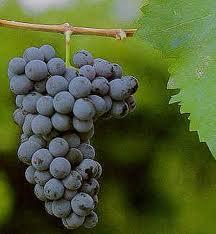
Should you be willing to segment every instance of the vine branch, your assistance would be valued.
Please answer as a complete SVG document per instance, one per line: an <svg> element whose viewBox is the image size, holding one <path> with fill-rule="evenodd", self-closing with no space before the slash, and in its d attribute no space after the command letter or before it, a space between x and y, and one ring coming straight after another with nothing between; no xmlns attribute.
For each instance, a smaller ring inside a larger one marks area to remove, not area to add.
<svg viewBox="0 0 216 234"><path fill-rule="evenodd" d="M67 23L54 25L46 24L37 24L14 21L11 21L3 19L0 19L0 27L4 27L21 29L28 30L38 31L49 32L65 34L66 32L70 32L73 35L92 35L99 36L112 37L118 39L123 39L127 37L133 37L134 33L138 30L136 29L102 29L96 28L76 27L71 25Z"/></svg>

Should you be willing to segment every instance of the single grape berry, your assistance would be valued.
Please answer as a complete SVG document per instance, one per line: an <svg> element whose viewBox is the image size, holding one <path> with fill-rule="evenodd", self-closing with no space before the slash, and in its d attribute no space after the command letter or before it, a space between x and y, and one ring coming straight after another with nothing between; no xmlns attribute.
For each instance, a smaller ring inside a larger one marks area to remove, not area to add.
<svg viewBox="0 0 216 234"><path fill-rule="evenodd" d="M106 104L103 98L97 95L91 95L87 97L89 98L87 99L90 99L94 106L95 107L97 116L99 116L103 115L106 111Z"/></svg>
<svg viewBox="0 0 216 234"><path fill-rule="evenodd" d="M128 114L129 110L127 103L123 101L118 101L120 102L113 102L112 108L111 111L111 115L115 118L119 119L123 118Z"/></svg>
<svg viewBox="0 0 216 234"><path fill-rule="evenodd" d="M62 91L55 95L53 102L53 105L56 111L62 114L68 114L72 112L74 104L75 101L73 96L68 92L66 91Z"/></svg>
<svg viewBox="0 0 216 234"><path fill-rule="evenodd" d="M77 71L73 68L66 68L65 75L64 73L64 78L70 83L71 80L78 76Z"/></svg>
<svg viewBox="0 0 216 234"><path fill-rule="evenodd" d="M69 85L69 90L72 95L76 98L80 98L88 96L91 92L91 82L86 77L82 77L78 76L80 77L74 77L76 78L72 79Z"/></svg>
<svg viewBox="0 0 216 234"><path fill-rule="evenodd" d="M104 60L101 60L94 64L94 66L97 76L101 76L106 78L108 79L112 77L113 73L113 67L112 63L109 62Z"/></svg>
<svg viewBox="0 0 216 234"><path fill-rule="evenodd" d="M82 176L83 180L85 180L89 179L93 177L96 178L100 177L101 173L101 168L100 164L95 161L91 159L85 159L76 167L76 171Z"/></svg>
<svg viewBox="0 0 216 234"><path fill-rule="evenodd" d="M69 133L63 134L62 138L63 136L63 139L65 139L69 145L69 148L78 147L80 144L80 138L77 134L68 132Z"/></svg>
<svg viewBox="0 0 216 234"><path fill-rule="evenodd" d="M37 198L42 201L46 201L47 199L44 193L44 187L38 184L36 184L34 188L34 193Z"/></svg>
<svg viewBox="0 0 216 234"><path fill-rule="evenodd" d="M48 74L48 70L45 62L44 62L40 60L33 60L28 63L25 68L25 73L28 78L33 81L40 81L46 78Z"/></svg>
<svg viewBox="0 0 216 234"><path fill-rule="evenodd" d="M39 144L40 145L42 146L40 147L45 147L46 145L46 141L41 137L43 136L33 135L32 136L28 138L30 139L28 140L33 141Z"/></svg>
<svg viewBox="0 0 216 234"><path fill-rule="evenodd" d="M125 76L121 78L123 79L122 80L124 84L128 87L128 92L130 95L128 96L126 97L130 97L129 96L132 95L137 91L138 87L138 81L135 77L131 76Z"/></svg>
<svg viewBox="0 0 216 234"><path fill-rule="evenodd" d="M52 176L58 179L62 179L66 177L70 174L71 169L71 165L69 161L66 159L62 157L58 157L56 158L51 162L50 167L50 172Z"/></svg>
<svg viewBox="0 0 216 234"><path fill-rule="evenodd" d="M81 133L84 133L90 131L90 130L93 126L93 120L86 120L88 121L81 120L75 117L73 117L73 126L75 130Z"/></svg>
<svg viewBox="0 0 216 234"><path fill-rule="evenodd" d="M68 142L64 139L59 137L55 138L49 143L49 150L51 154L55 157L61 157L65 156L68 152L69 150L69 146Z"/></svg>
<svg viewBox="0 0 216 234"><path fill-rule="evenodd" d="M23 97L24 99L25 95L24 95L17 95L16 98L16 106L20 108L22 108Z"/></svg>
<svg viewBox="0 0 216 234"><path fill-rule="evenodd" d="M52 117L51 119L53 127L57 130L61 132L63 132L67 131L72 128L72 118L71 120L70 116L58 113L55 113Z"/></svg>
<svg viewBox="0 0 216 234"><path fill-rule="evenodd" d="M36 170L34 174L34 181L38 184L42 186L44 186L46 183L47 182L52 178L52 175L48 172L50 171L40 171Z"/></svg>
<svg viewBox="0 0 216 234"><path fill-rule="evenodd" d="M56 94L62 91L67 91L68 89L68 84L67 80L64 77L57 75L53 76L51 76L48 80L46 84L46 88L47 92L49 95L54 97Z"/></svg>
<svg viewBox="0 0 216 234"><path fill-rule="evenodd" d="M40 47L40 49L39 47L40 53L41 51L44 56L45 63L46 61L47 63L50 59L54 58L56 53L55 54L55 49L50 45L44 45Z"/></svg>
<svg viewBox="0 0 216 234"><path fill-rule="evenodd" d="M53 201L45 201L45 209L48 214L53 216L54 215L52 209L52 205Z"/></svg>
<svg viewBox="0 0 216 234"><path fill-rule="evenodd" d="M57 75L60 76L64 75L64 74L66 70L65 64L64 60L63 60L60 58L52 58L47 64L48 69L49 73L53 76Z"/></svg>
<svg viewBox="0 0 216 234"><path fill-rule="evenodd" d="M53 115L54 111L53 102L53 98L50 96L42 96L42 97L38 99L36 106L36 108L39 114L46 116L50 116Z"/></svg>
<svg viewBox="0 0 216 234"><path fill-rule="evenodd" d="M25 121L26 115L27 117L27 112L21 109L16 109L14 113L13 114L13 119L15 123L21 127L22 127Z"/></svg>
<svg viewBox="0 0 216 234"><path fill-rule="evenodd" d="M122 76L122 72L123 74L121 66L117 64L113 64L113 74L112 78L115 79L121 78Z"/></svg>
<svg viewBox="0 0 216 234"><path fill-rule="evenodd" d="M115 79L110 82L110 89L109 94L112 99L117 101L121 101L130 96L129 88L126 83L127 82L125 82L121 79Z"/></svg>
<svg viewBox="0 0 216 234"><path fill-rule="evenodd" d="M32 129L32 132L33 130L34 134L41 135L46 135L50 133L52 129L52 124L50 118L47 117L42 115L37 115L32 121L31 125Z"/></svg>
<svg viewBox="0 0 216 234"><path fill-rule="evenodd" d="M67 177L62 180L63 185L68 189L73 190L71 191L78 190L82 185L82 176L76 171L71 171L71 172Z"/></svg>
<svg viewBox="0 0 216 234"><path fill-rule="evenodd" d="M79 75L87 78L91 81L93 81L96 75L96 72L94 67L90 65L85 65L81 67L79 71Z"/></svg>
<svg viewBox="0 0 216 234"><path fill-rule="evenodd" d="M14 58L10 60L8 68L10 72L14 74L19 75L23 74L25 71L26 61L22 58Z"/></svg>
<svg viewBox="0 0 216 234"><path fill-rule="evenodd" d="M37 48L35 47L31 47L27 49L24 52L23 57L26 62L29 62L33 60L39 60L44 61L44 57L43 53Z"/></svg>
<svg viewBox="0 0 216 234"><path fill-rule="evenodd" d="M107 94L109 90L109 82L103 77L99 77L95 78L92 82L92 91L93 93L98 95L103 96L107 95Z"/></svg>
<svg viewBox="0 0 216 234"><path fill-rule="evenodd" d="M83 143L79 145L78 149L80 150L82 154L84 159L94 159L95 157L95 152L94 147L88 144L84 143Z"/></svg>
<svg viewBox="0 0 216 234"><path fill-rule="evenodd" d="M86 218L84 223L83 224L84 227L88 229L93 228L97 225L98 221L98 217L96 213L92 211Z"/></svg>
<svg viewBox="0 0 216 234"><path fill-rule="evenodd" d="M80 164L82 162L83 158L82 152L79 149L75 148L70 148L70 149L66 156L65 157L70 163L72 166L76 166Z"/></svg>
<svg viewBox="0 0 216 234"><path fill-rule="evenodd" d="M85 218L84 216L80 216L74 213L71 213L67 218L63 218L62 221L64 226L68 229L76 229L81 226L82 226L83 222L84 224Z"/></svg>
<svg viewBox="0 0 216 234"><path fill-rule="evenodd" d="M85 216L89 215L94 208L94 202L91 196L85 193L81 193L83 192L79 193L72 199L71 203L72 209L76 214L81 216Z"/></svg>
<svg viewBox="0 0 216 234"><path fill-rule="evenodd" d="M24 133L30 136L31 135L33 135L32 127L31 126L32 122L36 115L30 114L28 114L25 118L25 120L22 127L23 133Z"/></svg>
<svg viewBox="0 0 216 234"><path fill-rule="evenodd" d="M35 171L36 171L34 167L33 166L29 166L26 170L25 173L25 177L27 181L31 184L35 184L36 182L34 178Z"/></svg>
<svg viewBox="0 0 216 234"><path fill-rule="evenodd" d="M46 183L44 187L44 191L45 197L51 200L57 200L63 197L64 193L64 187L61 181L57 179L53 178L51 179Z"/></svg>
<svg viewBox="0 0 216 234"><path fill-rule="evenodd" d="M70 201L69 201L65 199L59 199L61 200L53 201L52 206L52 211L55 216L59 218L64 218L68 217L71 211L71 206Z"/></svg>
<svg viewBox="0 0 216 234"><path fill-rule="evenodd" d="M89 99L85 98L81 98L77 100L76 100L75 104L74 102L73 112L76 117L81 120L90 120L95 116L96 112L96 111L95 107Z"/></svg>
<svg viewBox="0 0 216 234"><path fill-rule="evenodd" d="M100 188L99 184L97 180L93 178L92 178L88 181L87 181L84 183L83 184L81 188L81 191L88 194L93 197L98 194Z"/></svg>
<svg viewBox="0 0 216 234"><path fill-rule="evenodd" d="M78 52L73 56L73 63L74 63L76 67L80 68L85 65L92 65L94 64L94 60L93 57L90 52L89 52L85 50L82 50Z"/></svg>
<svg viewBox="0 0 216 234"><path fill-rule="evenodd" d="M29 80L26 76L27 75L15 75L15 77L14 75L10 81L10 88L12 92L16 95L22 95L27 94L31 91L33 90L33 82Z"/></svg>
<svg viewBox="0 0 216 234"><path fill-rule="evenodd" d="M52 161L53 161L53 158L50 152L48 151L50 150L44 149L40 149L34 153L32 157L32 166L37 170L41 171L48 170Z"/></svg>

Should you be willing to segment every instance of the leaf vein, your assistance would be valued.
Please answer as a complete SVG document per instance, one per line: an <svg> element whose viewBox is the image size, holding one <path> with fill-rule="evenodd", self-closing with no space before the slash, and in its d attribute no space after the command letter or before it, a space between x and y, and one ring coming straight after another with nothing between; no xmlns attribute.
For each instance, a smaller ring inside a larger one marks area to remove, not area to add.
<svg viewBox="0 0 216 234"><path fill-rule="evenodd" d="M197 21L201 21L204 20L213 16L214 15L210 14L199 18L197 18L183 22L169 27L165 29L158 31L161 32L165 32L179 27L189 24L193 23Z"/></svg>

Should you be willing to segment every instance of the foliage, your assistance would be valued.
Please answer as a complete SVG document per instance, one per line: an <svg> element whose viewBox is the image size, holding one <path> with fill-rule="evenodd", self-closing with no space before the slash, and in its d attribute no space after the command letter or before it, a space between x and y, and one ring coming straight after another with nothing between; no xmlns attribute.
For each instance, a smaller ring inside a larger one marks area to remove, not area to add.
<svg viewBox="0 0 216 234"><path fill-rule="evenodd" d="M155 48L161 50L166 58L173 58L170 62L170 72L171 76L168 85L168 89L180 89L180 92L172 97L170 103L179 103L181 106L181 113L190 113L190 130L194 131L198 131L199 137L201 142L206 142L215 158L216 156L216 110L215 106L216 98L216 84L215 79L216 65L215 67L216 52L215 33L214 31L216 18L215 13L216 4L214 0L203 1L199 0L186 1L170 0L165 1L157 0L151 0L142 8L143 16L140 21L141 27L139 34L142 38L151 42Z"/></svg>
<svg viewBox="0 0 216 234"><path fill-rule="evenodd" d="M0 211L1 209L0 216L0 225L6 221L10 216L12 212L13 198L13 193L11 188L9 184L8 183L7 178L5 174L6 173L0 172Z"/></svg>

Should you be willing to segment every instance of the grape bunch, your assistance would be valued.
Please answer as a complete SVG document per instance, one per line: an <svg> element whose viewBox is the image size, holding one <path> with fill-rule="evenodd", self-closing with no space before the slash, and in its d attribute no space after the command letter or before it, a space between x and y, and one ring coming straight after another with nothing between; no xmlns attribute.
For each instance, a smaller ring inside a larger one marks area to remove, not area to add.
<svg viewBox="0 0 216 234"><path fill-rule="evenodd" d="M28 166L25 172L26 181L34 185L34 192L37 198L44 202L46 212L61 219L64 226L69 229L75 229L81 226L92 229L99 222L95 209L98 203L98 193L100 187L98 181L102 174L102 167L95 159L95 150L90 141L94 134L94 122L99 119L122 118L135 109L136 105L133 95L139 86L137 80L131 76L123 76L121 67L99 58L94 59L88 51L82 50L73 55L73 62L77 68L66 68L64 60L56 56L55 49L49 45L45 45L39 48L33 47L26 49L22 57L13 58L9 63L8 74L11 90L16 96L16 109L13 115L14 121L22 130L18 155L19 160Z"/></svg>

